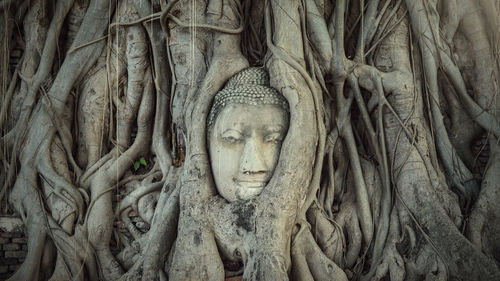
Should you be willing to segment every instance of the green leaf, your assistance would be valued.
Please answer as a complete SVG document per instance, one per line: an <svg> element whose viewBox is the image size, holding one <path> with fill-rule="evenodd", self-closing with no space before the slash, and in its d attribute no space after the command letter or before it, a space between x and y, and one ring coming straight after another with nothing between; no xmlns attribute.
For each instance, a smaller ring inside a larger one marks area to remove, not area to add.
<svg viewBox="0 0 500 281"><path fill-rule="evenodd" d="M140 165L140 161L135 161L133 164L135 172L136 171L139 169Z"/></svg>
<svg viewBox="0 0 500 281"><path fill-rule="evenodd" d="M143 164L142 165L147 167L147 163L145 159L142 157L141 157L139 161L141 163L139 164Z"/></svg>

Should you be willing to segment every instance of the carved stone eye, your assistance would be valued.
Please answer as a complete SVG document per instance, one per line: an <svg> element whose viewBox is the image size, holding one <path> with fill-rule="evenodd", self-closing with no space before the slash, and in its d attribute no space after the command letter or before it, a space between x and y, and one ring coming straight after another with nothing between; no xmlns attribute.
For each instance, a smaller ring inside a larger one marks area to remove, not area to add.
<svg viewBox="0 0 500 281"><path fill-rule="evenodd" d="M222 138L224 142L231 144L233 144L237 143L241 141L241 139L231 136L227 136Z"/></svg>
<svg viewBox="0 0 500 281"><path fill-rule="evenodd" d="M264 138L264 141L267 143L279 144L282 140L282 135L279 133L272 133L268 135Z"/></svg>
<svg viewBox="0 0 500 281"><path fill-rule="evenodd" d="M231 129L222 133L221 137L224 143L231 144L241 143L243 140L244 139L241 133L236 130L232 129Z"/></svg>

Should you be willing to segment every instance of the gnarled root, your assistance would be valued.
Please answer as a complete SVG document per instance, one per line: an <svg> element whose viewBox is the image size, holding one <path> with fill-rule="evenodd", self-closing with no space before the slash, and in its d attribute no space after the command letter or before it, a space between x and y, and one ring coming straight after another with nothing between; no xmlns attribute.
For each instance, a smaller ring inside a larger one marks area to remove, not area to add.
<svg viewBox="0 0 500 281"><path fill-rule="evenodd" d="M491 154L484 177L479 197L471 213L466 231L467 236L473 244L484 252L488 256L500 262L500 216L499 212L500 208L499 204L500 202L500 146L494 137L490 137L489 141Z"/></svg>
<svg viewBox="0 0 500 281"><path fill-rule="evenodd" d="M382 256L378 264L372 264L373 272L370 271L367 275L363 276L361 280L382 280L385 276L389 275L392 281L403 281L406 273L405 268L405 263L399 251L400 245L403 244L403 247L410 243L406 248L415 247L414 234L409 238L410 234L406 235L405 240L400 234L400 226L397 208L393 208L391 214L390 221L389 236L387 239L386 246L384 247Z"/></svg>
<svg viewBox="0 0 500 281"><path fill-rule="evenodd" d="M337 280L348 281L347 277L342 269L325 255L317 244L308 226L303 224L292 242L292 248L291 252L292 258L292 277L296 280L304 281L309 280Z"/></svg>
<svg viewBox="0 0 500 281"><path fill-rule="evenodd" d="M342 229L338 224L328 218L321 210L316 203L311 206L307 212L307 219L310 224L311 222L311 230L314 235L316 241L326 257L331 260L340 267L343 268L344 264L344 259L343 255L345 247L345 241Z"/></svg>
<svg viewBox="0 0 500 281"><path fill-rule="evenodd" d="M160 273L163 269L166 258L171 249L176 237L179 211L179 195L180 185L174 188L176 184L178 169L172 169L162 190L157 206L150 231L140 241L141 253L134 265L120 280L157 280Z"/></svg>

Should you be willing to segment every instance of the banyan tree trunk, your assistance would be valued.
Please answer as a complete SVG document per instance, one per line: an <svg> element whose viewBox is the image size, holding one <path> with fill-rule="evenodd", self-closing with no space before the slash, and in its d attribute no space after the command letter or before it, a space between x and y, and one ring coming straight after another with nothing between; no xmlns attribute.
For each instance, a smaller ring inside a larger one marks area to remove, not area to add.
<svg viewBox="0 0 500 281"><path fill-rule="evenodd" d="M249 280L500 280L500 194L500 112L499 91L500 2L492 0L376 0L366 1L332 0L166 0L41 0L21 1L1 0L0 7L1 28L0 195L2 212L21 216L28 236L28 255L19 269L9 280L219 280L235 276ZM289 102L289 124L272 177L258 197L230 202L217 192L209 153L207 120L215 97L231 77L250 67L262 67L269 75L269 85Z"/></svg>

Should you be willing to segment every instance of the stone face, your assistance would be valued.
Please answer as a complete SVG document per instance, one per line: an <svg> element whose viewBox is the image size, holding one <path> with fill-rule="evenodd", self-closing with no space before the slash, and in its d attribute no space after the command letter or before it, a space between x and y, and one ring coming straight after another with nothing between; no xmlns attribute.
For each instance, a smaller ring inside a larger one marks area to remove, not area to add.
<svg viewBox="0 0 500 281"><path fill-rule="evenodd" d="M223 89L217 93L214 99L207 124L208 128L208 146L210 157L210 162L216 187L220 195L230 202L241 200L248 200L259 195L272 177L280 155L281 144L288 130L288 104L281 94L269 86L269 80L267 72L261 68L247 68L231 78Z"/></svg>
<svg viewBox="0 0 500 281"><path fill-rule="evenodd" d="M273 105L251 105L236 104L228 106L222 110L217 118L209 139L209 145L211 164L216 185L220 195L231 202L239 200L247 200L259 195L272 176L279 158L281 144L287 129L286 125L287 121L285 113L279 108Z"/></svg>

